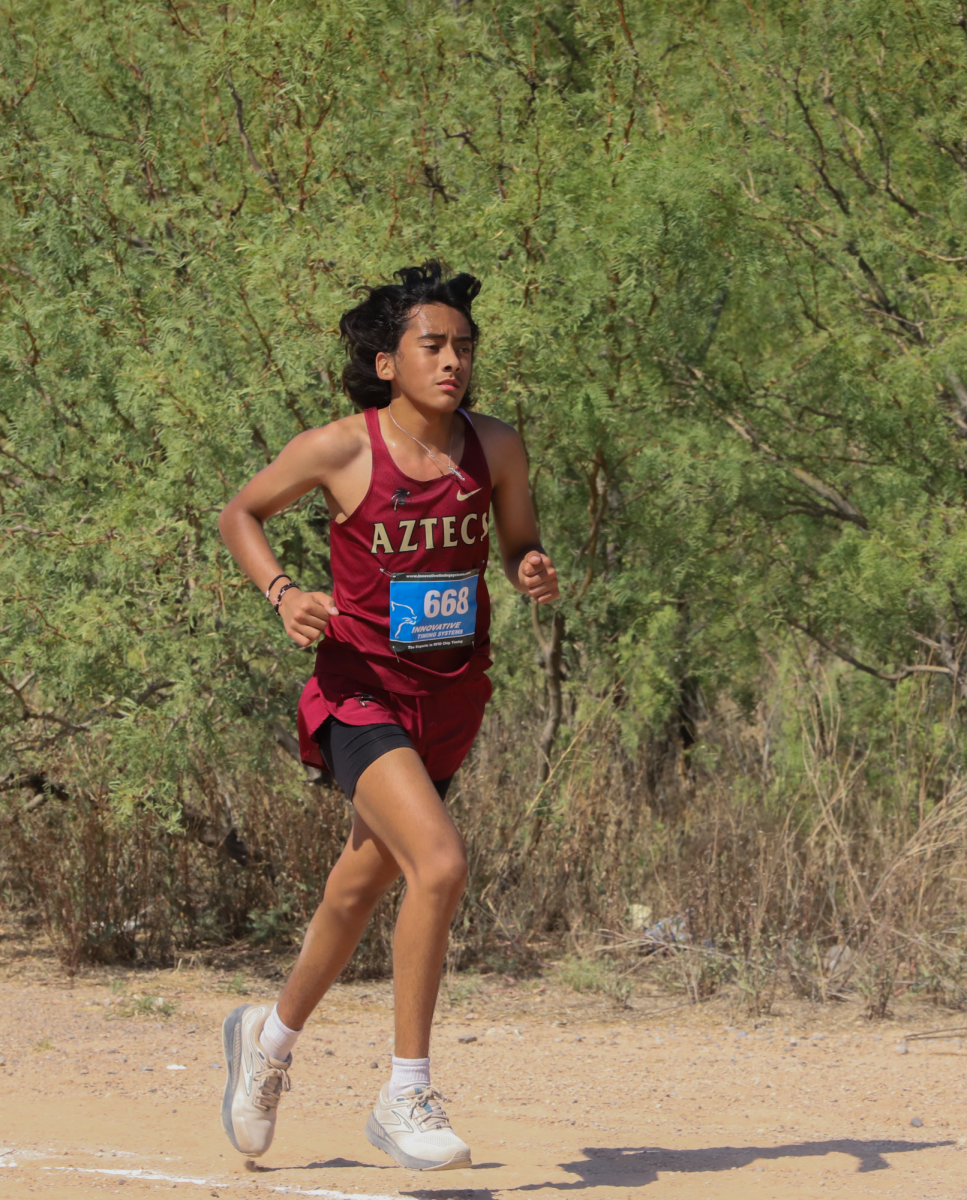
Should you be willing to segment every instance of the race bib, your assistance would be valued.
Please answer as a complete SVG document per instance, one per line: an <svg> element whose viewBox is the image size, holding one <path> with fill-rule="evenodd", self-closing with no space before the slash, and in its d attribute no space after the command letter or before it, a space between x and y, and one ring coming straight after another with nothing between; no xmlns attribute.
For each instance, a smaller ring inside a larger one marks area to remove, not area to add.
<svg viewBox="0 0 967 1200"><path fill-rule="evenodd" d="M474 570L466 572L414 573L396 573L390 577L390 644L394 651L421 651L466 646L474 644L477 608L476 596L479 571Z"/></svg>

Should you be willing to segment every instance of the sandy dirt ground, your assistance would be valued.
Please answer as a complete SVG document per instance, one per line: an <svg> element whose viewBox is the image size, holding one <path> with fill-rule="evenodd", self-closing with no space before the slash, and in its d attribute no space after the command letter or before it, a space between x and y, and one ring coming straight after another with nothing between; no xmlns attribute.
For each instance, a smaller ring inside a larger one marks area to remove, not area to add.
<svg viewBox="0 0 967 1200"><path fill-rule="evenodd" d="M523 1193L540 1200L575 1193L597 1200L633 1195L684 1200L795 1200L834 1196L967 1197L967 1100L963 1084L967 1046L955 1038L897 1044L903 1033L964 1025L959 1015L901 1002L893 1021L869 1024L856 1003L822 1006L783 1000L773 1015L754 1021L723 998L692 1009L667 996L634 996L629 1009L555 985L496 976L456 981L441 1002L433 1049L434 1081L447 1093L453 1126L473 1148L474 1169L420 1175L397 1167L367 1143L362 1130L373 1098L388 1072L392 1027L391 992L388 983L337 985L300 1041L273 1148L254 1172L231 1148L219 1127L219 1104L224 1079L218 1029L227 1010L272 993L253 978L210 970L87 973L72 983L28 957L0 958L0 1200L36 1195L66 1200L114 1194L135 1198L173 1189L201 1197L314 1196L376 1200L401 1196L432 1200L506 1200Z"/></svg>

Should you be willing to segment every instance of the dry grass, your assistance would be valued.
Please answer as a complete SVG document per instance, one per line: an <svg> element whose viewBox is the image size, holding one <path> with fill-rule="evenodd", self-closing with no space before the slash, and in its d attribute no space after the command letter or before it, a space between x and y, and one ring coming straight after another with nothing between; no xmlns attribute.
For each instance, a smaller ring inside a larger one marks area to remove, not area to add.
<svg viewBox="0 0 967 1200"><path fill-rule="evenodd" d="M859 991L871 1016L885 1016L898 993L913 991L955 1008L967 1002L967 958L962 920L967 882L967 787L958 769L959 718L918 680L901 695L851 695L852 682L813 665L772 675L752 716L725 709L705 717L689 753L665 736L628 751L626 720L607 696L585 698L560 740L551 778L539 788L533 779L536 726L491 714L451 801L470 854L471 884L453 930L449 969L478 965L521 974L563 957L565 975L620 1002L630 983L648 974L697 1003L726 987L739 990L753 1013L766 1013L780 990L827 1001ZM229 780L200 763L191 825L172 829L147 810L119 819L106 796L90 789L75 803L52 800L32 812L16 794L7 794L0 871L7 906L39 912L68 972L84 961L164 961L236 940L294 949L348 830L349 808L336 790L302 784L291 769L279 791L256 779ZM399 889L383 904L351 969L357 977L387 972ZM676 943L642 933L641 916L650 909L654 918L677 918ZM225 813L233 814L248 855L243 864L229 853ZM844 687L852 706L877 702L879 722L847 708Z"/></svg>

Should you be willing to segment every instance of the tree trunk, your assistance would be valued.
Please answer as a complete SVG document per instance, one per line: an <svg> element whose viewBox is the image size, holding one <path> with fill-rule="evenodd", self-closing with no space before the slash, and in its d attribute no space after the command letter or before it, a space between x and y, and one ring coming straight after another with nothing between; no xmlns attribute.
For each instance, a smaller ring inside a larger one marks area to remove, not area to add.
<svg viewBox="0 0 967 1200"><path fill-rule="evenodd" d="M547 690L547 713L539 744L538 763L538 783L544 783L550 774L550 754L562 717L562 652L565 624L563 612L559 609L553 613L550 628L550 637L546 638L540 625L536 603L532 601L532 619L543 657Z"/></svg>

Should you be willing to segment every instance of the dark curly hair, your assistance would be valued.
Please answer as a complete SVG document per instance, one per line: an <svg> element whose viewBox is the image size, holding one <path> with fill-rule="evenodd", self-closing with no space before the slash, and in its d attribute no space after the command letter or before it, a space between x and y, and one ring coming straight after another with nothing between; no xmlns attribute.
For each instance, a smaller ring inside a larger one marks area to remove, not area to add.
<svg viewBox="0 0 967 1200"><path fill-rule="evenodd" d="M436 303L454 308L468 319L474 348L480 332L471 315L471 306L481 287L481 281L466 272L447 277L442 266L437 260L429 260L422 265L403 268L394 273L399 282L368 289L368 295L360 304L343 314L338 325L349 358L341 376L344 392L359 408L386 407L391 400L391 384L376 374L375 360L378 353L394 354L397 349L408 321L416 308ZM469 385L461 406L469 409L473 402Z"/></svg>

